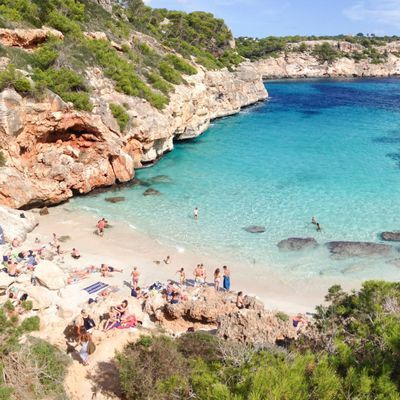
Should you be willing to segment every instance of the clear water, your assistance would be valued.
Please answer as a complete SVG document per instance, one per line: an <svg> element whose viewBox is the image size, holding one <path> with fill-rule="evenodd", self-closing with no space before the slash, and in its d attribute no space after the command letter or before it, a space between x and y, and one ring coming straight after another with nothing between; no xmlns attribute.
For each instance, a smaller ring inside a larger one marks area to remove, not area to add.
<svg viewBox="0 0 400 400"><path fill-rule="evenodd" d="M316 250L289 254L278 251L276 245L280 240L290 237L315 237L321 244L330 240L379 241L379 232L400 229L400 79L381 80L311 81L280 81L267 83L270 100L247 109L235 116L216 121L204 135L190 142L176 143L175 150L151 168L138 171L137 177L161 192L161 196L142 196L147 187L135 186L118 191L118 196L125 196L127 201L116 204L106 203L103 198L114 195L109 193L77 198L72 201L73 207L88 210L126 221L136 228L156 238L186 248L195 248L208 254L226 255L227 259L256 264L297 276L338 275L360 278L376 278L399 279L400 268L379 259L332 260L323 246ZM251 234L242 229L250 225L264 225L267 231L262 234ZM309 221L316 215L324 231L318 234ZM194 221L192 215L194 207L199 207L200 221Z"/></svg>

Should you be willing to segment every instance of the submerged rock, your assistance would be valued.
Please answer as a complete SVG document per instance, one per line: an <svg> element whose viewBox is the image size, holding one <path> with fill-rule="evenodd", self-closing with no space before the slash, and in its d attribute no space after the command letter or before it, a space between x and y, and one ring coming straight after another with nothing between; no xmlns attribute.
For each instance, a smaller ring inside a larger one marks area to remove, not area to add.
<svg viewBox="0 0 400 400"><path fill-rule="evenodd" d="M400 232L396 231L397 232L382 232L381 235L381 239L385 241L396 241L400 242Z"/></svg>
<svg viewBox="0 0 400 400"><path fill-rule="evenodd" d="M172 181L170 177L166 175L159 175L154 177L153 177L149 179L150 182L155 183L171 183Z"/></svg>
<svg viewBox="0 0 400 400"><path fill-rule="evenodd" d="M279 242L277 245L279 249L283 250L296 251L302 250L308 248L315 248L318 246L318 242L313 238L289 238Z"/></svg>
<svg viewBox="0 0 400 400"><path fill-rule="evenodd" d="M121 196L117 196L115 197L111 197L105 198L105 201L112 203L116 203L125 201L126 199L125 197Z"/></svg>
<svg viewBox="0 0 400 400"><path fill-rule="evenodd" d="M266 230L267 229L263 226L257 226L253 225L255 226L250 226L243 228L246 231L250 233L264 233Z"/></svg>
<svg viewBox="0 0 400 400"><path fill-rule="evenodd" d="M161 195L161 191L160 193L158 190L151 188L147 189L143 194L145 196L150 196Z"/></svg>
<svg viewBox="0 0 400 400"><path fill-rule="evenodd" d="M364 257L377 256L388 256L394 251L391 245L381 244L369 242L361 242L339 241L335 241L326 243L326 247L330 250L332 256L336 258Z"/></svg>

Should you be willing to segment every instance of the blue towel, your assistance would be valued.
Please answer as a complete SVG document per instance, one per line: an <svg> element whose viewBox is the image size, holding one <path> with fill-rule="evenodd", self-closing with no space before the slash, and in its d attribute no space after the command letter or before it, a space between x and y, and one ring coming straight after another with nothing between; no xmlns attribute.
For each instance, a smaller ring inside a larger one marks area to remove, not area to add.
<svg viewBox="0 0 400 400"><path fill-rule="evenodd" d="M91 294L95 293L109 286L109 285L102 282L98 282L96 283L91 285L83 289L84 290Z"/></svg>

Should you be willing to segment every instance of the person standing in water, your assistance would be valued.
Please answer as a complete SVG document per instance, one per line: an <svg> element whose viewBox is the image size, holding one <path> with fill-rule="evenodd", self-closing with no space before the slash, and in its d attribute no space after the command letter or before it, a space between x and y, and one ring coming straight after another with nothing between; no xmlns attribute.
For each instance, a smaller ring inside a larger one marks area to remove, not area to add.
<svg viewBox="0 0 400 400"><path fill-rule="evenodd" d="M311 222L313 225L317 225L318 223L315 217L313 216L311 220Z"/></svg>
<svg viewBox="0 0 400 400"><path fill-rule="evenodd" d="M195 220L198 220L198 217L199 211L197 207L194 209L193 215Z"/></svg>
<svg viewBox="0 0 400 400"><path fill-rule="evenodd" d="M224 290L229 291L230 289L230 271L227 266L223 266L223 286Z"/></svg>

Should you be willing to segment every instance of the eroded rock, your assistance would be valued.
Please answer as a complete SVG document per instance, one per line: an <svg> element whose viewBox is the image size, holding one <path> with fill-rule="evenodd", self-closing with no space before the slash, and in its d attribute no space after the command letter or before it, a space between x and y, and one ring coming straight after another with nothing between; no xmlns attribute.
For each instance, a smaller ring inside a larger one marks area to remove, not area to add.
<svg viewBox="0 0 400 400"><path fill-rule="evenodd" d="M364 257L379 256L388 256L393 253L393 249L390 245L381 244L370 242L361 242L339 241L334 241L326 243L326 247L330 250L332 256L336 258Z"/></svg>
<svg viewBox="0 0 400 400"><path fill-rule="evenodd" d="M289 238L279 242L277 245L280 250L295 251L299 251L305 249L310 249L315 248L318 246L318 242L313 238Z"/></svg>
<svg viewBox="0 0 400 400"><path fill-rule="evenodd" d="M35 214L31 212L25 211L15 210L5 206L0 206L0 225L3 229L4 235L6 241L11 242L15 238L23 242L26 238L27 233L31 232L38 224L38 220Z"/></svg>
<svg viewBox="0 0 400 400"><path fill-rule="evenodd" d="M381 235L381 239L385 241L391 241L400 242L400 232L396 231L397 232L391 231L393 232L386 231L388 232L382 232Z"/></svg>

